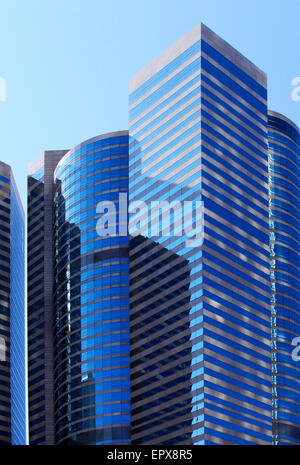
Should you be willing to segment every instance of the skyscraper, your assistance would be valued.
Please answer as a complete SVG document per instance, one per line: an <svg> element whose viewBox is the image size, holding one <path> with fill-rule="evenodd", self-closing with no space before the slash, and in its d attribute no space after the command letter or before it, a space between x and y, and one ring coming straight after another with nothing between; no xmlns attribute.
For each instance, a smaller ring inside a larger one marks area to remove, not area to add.
<svg viewBox="0 0 300 465"><path fill-rule="evenodd" d="M128 236L104 236L99 233L98 222L100 209L107 204L115 205L118 214L119 194L128 194L128 131L123 131L94 137L69 151L47 152L30 168L28 215L30 220L28 234L29 343L29 379L30 433L31 443L66 444L128 444L130 440L130 386L129 363L129 279ZM43 299L49 290L48 308ZM119 228L118 215L115 226ZM45 360L48 356L47 374Z"/></svg>
<svg viewBox="0 0 300 465"><path fill-rule="evenodd" d="M55 444L54 382L54 335L53 331L54 319L54 301L53 297L54 281L54 250L53 227L54 219L53 215L54 209L53 205L54 191L53 175L55 167L66 151L46 151L30 164L28 171L28 229L27 246L28 308L28 384L29 406L29 438L30 444Z"/></svg>
<svg viewBox="0 0 300 465"><path fill-rule="evenodd" d="M10 166L0 161L0 289L0 444L26 445L26 393L25 370L25 336L24 267L24 212L18 192Z"/></svg>
<svg viewBox="0 0 300 465"><path fill-rule="evenodd" d="M299 187L300 171L300 132L298 127L284 116L269 110L269 157L270 233L271 274L272 349L273 393L273 426L274 444L300 444L300 403L299 360L293 357L293 340L300 335L300 319L299 310L300 300L299 285L300 279L299 256L300 232L300 191Z"/></svg>
<svg viewBox="0 0 300 465"><path fill-rule="evenodd" d="M133 77L130 84L129 201L149 202L186 202L204 202L204 242L202 246L187 247L185 236L163 235L153 238L150 227L143 225L140 236L133 237L130 244L132 393L132 441L139 444L270 444L272 439L271 399L270 306L268 204L267 85L265 74L232 47L201 24L173 45ZM178 224L175 210L171 222ZM146 339L141 339L141 330Z"/></svg>
<svg viewBox="0 0 300 465"><path fill-rule="evenodd" d="M133 77L130 83L130 129L89 139L71 150L45 152L30 165L28 180L28 300L29 424L31 444L150 444L173 445L235 444L283 444L300 444L299 369L293 348L299 333L299 202L298 173L300 141L300 129L284 116L267 110L267 80L264 72L201 23ZM11 264L20 256L20 248L13 252L16 218L12 216L10 230L4 222L2 243L10 240ZM8 340L0 322L0 369L6 366ZM8 219L9 188L5 170L3 177L3 221ZM13 332L18 320L11 318L11 357L13 361ZM127 192L129 196L129 237L127 230ZM16 289L18 272L11 280L11 290ZM17 385L16 372L11 383Z"/></svg>

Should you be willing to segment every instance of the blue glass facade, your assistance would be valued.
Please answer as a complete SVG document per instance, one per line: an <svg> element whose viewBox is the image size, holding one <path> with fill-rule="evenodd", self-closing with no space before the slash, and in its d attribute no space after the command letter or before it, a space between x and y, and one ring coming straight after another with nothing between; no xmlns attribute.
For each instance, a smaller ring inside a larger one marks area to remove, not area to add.
<svg viewBox="0 0 300 465"><path fill-rule="evenodd" d="M12 429L12 445L24 445L27 441L27 421L26 388L26 365L25 352L26 348L25 331L25 244L24 212L18 192L12 174L11 177L11 207L10 240L11 260L10 267L11 271L10 290L10 310L11 314L10 319L11 341L11 407Z"/></svg>
<svg viewBox="0 0 300 465"><path fill-rule="evenodd" d="M26 413L25 344L25 316L24 293L25 289L24 274L24 213L10 167L0 162L0 220L1 224L0 231L0 354L0 444L26 445Z"/></svg>
<svg viewBox="0 0 300 465"><path fill-rule="evenodd" d="M129 201L168 201L193 202L202 201L204 205L204 241L202 246L188 248L185 237L167 236L153 237L147 225L139 236L130 238L131 365L132 399L132 441L138 444L270 444L272 440L272 412L271 376L268 194L267 103L266 76L244 57L204 26L200 25L171 47L132 79L130 85L129 193Z"/></svg>
<svg viewBox="0 0 300 465"><path fill-rule="evenodd" d="M55 171L55 318L55 378L54 383L56 444L129 444L130 437L129 287L128 236L100 236L97 226L101 214L97 213L100 202L113 202L118 213L119 193L128 194L128 132L124 131L101 136L87 141L66 154L60 161ZM119 229L118 216L115 225Z"/></svg>
<svg viewBox="0 0 300 465"><path fill-rule="evenodd" d="M300 336L300 328L299 307L300 303L299 284L300 277L299 268L299 247L300 241L299 218L300 210L299 205L300 193L299 186L300 132L298 127L284 116L270 111L269 116L269 184L270 206L270 242L271 264L271 303L272 325L272 360L273 382L273 438L274 444L300 444L300 388L299 377L300 373L299 360L293 356L293 339Z"/></svg>
<svg viewBox="0 0 300 465"><path fill-rule="evenodd" d="M294 358L295 338L299 337L299 214L298 161L300 145L300 129L282 115L267 111L267 75L202 24L185 36L132 78L130 85L130 130L103 135L86 141L70 151L45 152L31 167L28 182L28 295L29 427L31 444L159 444L163 445L250 444L295 444L300 444L299 360ZM24 304L21 289L24 282L22 245L24 221L16 189L9 171L0 175L0 444L25 443L25 417ZM153 233L150 211L141 215L139 234L127 235L120 220L120 195L129 193L130 204L162 202L156 223L161 234ZM187 201L191 206L186 223L195 230L200 215L204 241L191 245L186 229L182 236L175 233L182 226L179 212L184 213ZM103 216L103 208L107 210L107 235L99 234L99 221ZM171 234L167 234L162 214L170 207Z"/></svg>

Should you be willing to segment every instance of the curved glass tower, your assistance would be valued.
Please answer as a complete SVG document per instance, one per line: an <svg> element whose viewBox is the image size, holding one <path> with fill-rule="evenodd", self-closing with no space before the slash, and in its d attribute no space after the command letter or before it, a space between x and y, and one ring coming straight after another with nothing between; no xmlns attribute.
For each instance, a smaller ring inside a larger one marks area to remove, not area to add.
<svg viewBox="0 0 300 465"><path fill-rule="evenodd" d="M300 294L299 290L300 276L299 268L300 248L300 191L299 187L300 173L300 132L298 127L283 115L270 111L268 119L269 129L269 182L270 204L270 238L271 260L271 300L272 322L272 357L273 379L273 438L275 444L300 444L300 369L299 362L293 355L293 340L300 335Z"/></svg>
<svg viewBox="0 0 300 465"><path fill-rule="evenodd" d="M129 264L127 231L122 237L119 222L119 193L126 199L128 188L128 132L124 131L104 135L88 140L67 153L60 161L54 173L55 191L55 303L55 330L54 387L56 444L128 444L130 440L129 307ZM107 223L99 224L106 213Z"/></svg>

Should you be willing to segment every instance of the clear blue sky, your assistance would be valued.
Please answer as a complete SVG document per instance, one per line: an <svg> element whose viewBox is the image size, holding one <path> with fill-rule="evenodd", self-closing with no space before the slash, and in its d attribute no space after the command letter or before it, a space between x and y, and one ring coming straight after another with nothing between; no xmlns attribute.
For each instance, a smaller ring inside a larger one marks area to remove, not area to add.
<svg viewBox="0 0 300 465"><path fill-rule="evenodd" d="M300 75L300 0L49 0L0 0L0 76L6 79L7 102L0 102L0 159L12 165L25 207L27 164L44 150L72 148L83 140L105 132L123 129L128 127L127 104L128 81L131 76L175 41L201 21L230 43L268 74L270 108L283 113L300 125L300 102L295 102L291 99L292 79Z"/></svg>

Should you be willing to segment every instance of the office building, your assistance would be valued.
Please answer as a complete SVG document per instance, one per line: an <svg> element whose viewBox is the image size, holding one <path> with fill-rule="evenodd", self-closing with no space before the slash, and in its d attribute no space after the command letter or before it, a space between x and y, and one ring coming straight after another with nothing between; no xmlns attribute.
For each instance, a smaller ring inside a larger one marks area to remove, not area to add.
<svg viewBox="0 0 300 465"><path fill-rule="evenodd" d="M118 207L119 193L128 194L128 131L123 131L104 135L88 140L70 151L46 152L30 166L28 215L29 219L28 239L29 371L30 444L128 444L130 440L130 409L129 340L129 265L127 236L101 236L96 225L102 215L97 213L102 202L111 202ZM32 222L36 214L37 228Z"/></svg>
<svg viewBox="0 0 300 465"><path fill-rule="evenodd" d="M12 172L11 167L0 161L0 291L0 445L26 445L26 395L25 368L26 364L25 357L25 307L24 296L25 290L24 275L25 271L24 252L24 212Z"/></svg>
<svg viewBox="0 0 300 465"><path fill-rule="evenodd" d="M298 127L284 116L268 110L266 75L245 57L201 23L135 75L130 82L129 130L102 135L88 140L71 150L45 152L30 165L28 179L28 297L29 431L31 444L131 444L152 445L300 444L299 361L294 351L299 333L299 205L298 170L300 139ZM0 333L1 370L8 354L6 333ZM129 196L129 237L126 230L128 192ZM9 241L9 231L2 233Z"/></svg>
<svg viewBox="0 0 300 465"><path fill-rule="evenodd" d="M141 202L192 202L192 212L200 201L204 207L203 220L204 245L188 246L187 237L173 234L179 223L178 211L172 213L173 233L153 237L152 230L144 215L140 224L141 234L132 236L130 244L130 269L132 442L136 444L272 444L271 352L270 347L270 296L269 261L267 76L241 54L201 24L169 48L132 78L130 84L129 167L129 200Z"/></svg>
<svg viewBox="0 0 300 465"><path fill-rule="evenodd" d="M299 313L300 297L299 289L300 275L299 261L300 229L300 191L299 187L300 171L300 132L298 127L284 116L269 110L269 175L270 215L271 293L272 337L273 406L273 436L274 444L300 444L300 369L297 354L293 355L293 350L297 348L292 343L300 335L300 317Z"/></svg>
<svg viewBox="0 0 300 465"><path fill-rule="evenodd" d="M54 396L54 336L53 332L54 316L53 291L54 285L53 271L54 267L53 214L53 203L54 191L53 174L57 163L67 151L48 151L41 154L28 168L28 230L27 245L28 249L27 262L28 292L27 296L28 312L28 385L29 407L29 444L54 444L55 433L54 406L53 400Z"/></svg>

